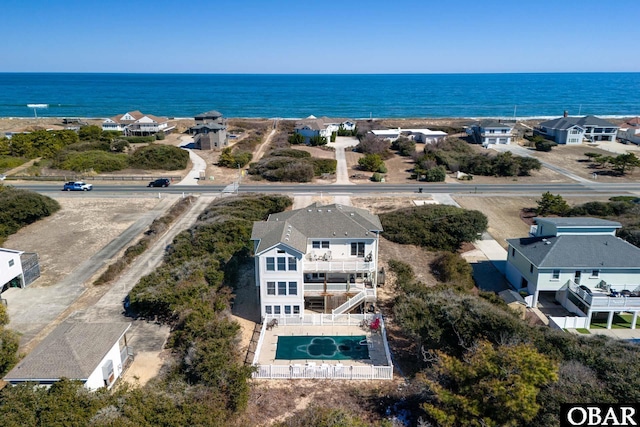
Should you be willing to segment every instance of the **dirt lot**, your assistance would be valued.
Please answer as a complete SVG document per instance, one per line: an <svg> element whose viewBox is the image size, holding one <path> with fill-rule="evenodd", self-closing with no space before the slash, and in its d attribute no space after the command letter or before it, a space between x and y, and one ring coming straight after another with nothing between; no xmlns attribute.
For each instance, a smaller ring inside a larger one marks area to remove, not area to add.
<svg viewBox="0 0 640 427"><path fill-rule="evenodd" d="M28 226L8 238L4 247L39 253L42 276L30 286L41 287L54 284L116 237L138 219L141 213L148 211L158 204L158 199L134 198L129 199L115 198L92 198L68 196L56 198L63 208L53 215Z"/></svg>
<svg viewBox="0 0 640 427"><path fill-rule="evenodd" d="M592 163L584 154L587 152L593 152L607 156L614 156L617 154L597 148L599 144L589 144L591 145L568 146L560 145L553 148L551 152L541 152L528 147L530 154L538 159L563 168L583 178L592 179L594 173L598 173L597 182L617 182L621 183L628 182L636 182L640 177L640 172L637 170L624 176L611 176L608 168L604 169L599 166Z"/></svg>
<svg viewBox="0 0 640 427"><path fill-rule="evenodd" d="M466 196L454 195L453 197L458 204L463 208L477 210L483 213L487 216L489 223L488 231L494 239L506 249L507 247L506 239L527 236L529 231L529 224L521 219L520 215L522 208L532 208L536 207L539 197L496 197ZM608 197L571 197L569 196L564 198L571 206L593 201L607 201Z"/></svg>

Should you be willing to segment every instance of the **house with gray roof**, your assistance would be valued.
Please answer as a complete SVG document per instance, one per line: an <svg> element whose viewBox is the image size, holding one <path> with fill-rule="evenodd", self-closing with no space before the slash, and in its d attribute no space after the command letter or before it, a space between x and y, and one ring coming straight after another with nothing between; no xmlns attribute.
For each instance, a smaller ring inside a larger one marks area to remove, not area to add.
<svg viewBox="0 0 640 427"><path fill-rule="evenodd" d="M195 148L203 150L220 150L228 146L227 123L220 112L213 110L194 116L195 125L189 128L189 133L194 135L194 144Z"/></svg>
<svg viewBox="0 0 640 427"><path fill-rule="evenodd" d="M471 135L476 143L481 144L486 147L492 144L510 144L515 137L514 129L515 123L492 119L485 119L473 124L470 129Z"/></svg>
<svg viewBox="0 0 640 427"><path fill-rule="evenodd" d="M121 376L133 357L132 349L127 345L126 332L130 329L131 323L79 323L65 322L56 327L44 340L23 359L4 377L5 381L13 385L27 382L48 386L64 378L81 381L87 389L94 390L102 387L111 388L117 379Z"/></svg>
<svg viewBox="0 0 640 427"><path fill-rule="evenodd" d="M535 218L536 225L531 228L530 236L508 240L506 277L515 290L526 291L532 296L532 306L536 306L542 292L551 295L570 312L586 318L586 328L590 323L593 316L608 315L610 327L614 313L623 311L633 313L634 327L640 307L640 249L617 237L615 232L622 226L618 222L586 217L566 218Z"/></svg>
<svg viewBox="0 0 640 427"><path fill-rule="evenodd" d="M554 141L558 144L582 144L585 139L589 142L604 141L615 141L619 128L620 127L605 120L591 115L583 117L570 117L566 111L562 117L542 122L534 129L534 133Z"/></svg>
<svg viewBox="0 0 640 427"><path fill-rule="evenodd" d="M302 317L307 310L338 314L345 313L375 301L378 269L378 241L382 226L378 217L363 209L338 204L324 205L316 203L305 208L272 214L267 220L254 223L251 239L254 243L255 265L255 277L259 292L262 317Z"/></svg>

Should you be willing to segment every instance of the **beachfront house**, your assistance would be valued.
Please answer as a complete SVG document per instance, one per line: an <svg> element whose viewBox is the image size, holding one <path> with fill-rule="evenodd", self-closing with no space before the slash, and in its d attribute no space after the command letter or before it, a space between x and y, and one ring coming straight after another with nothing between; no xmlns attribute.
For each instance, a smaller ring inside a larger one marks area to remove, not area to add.
<svg viewBox="0 0 640 427"><path fill-rule="evenodd" d="M316 203L304 208L270 215L268 220L254 223L251 239L254 243L255 263L255 278L259 296L261 317L301 317L308 311L339 314L348 312L374 302L376 297L378 250L378 238L382 228L379 218L366 210L337 204L325 205Z"/></svg>
<svg viewBox="0 0 640 427"><path fill-rule="evenodd" d="M169 120L165 117L159 117L148 114L144 114L136 110L112 117L105 120L102 124L102 129L106 131L116 131L121 132L126 136L149 136L161 132L168 133L175 128L169 125Z"/></svg>
<svg viewBox="0 0 640 427"><path fill-rule="evenodd" d="M81 381L88 390L96 390L103 387L110 388L123 373L133 358L133 351L127 344L126 332L130 329L131 323L79 323L65 322L57 327L33 350L23 359L5 376L4 380L12 385L24 383L33 383L43 386L49 386L63 378Z"/></svg>
<svg viewBox="0 0 640 427"><path fill-rule="evenodd" d="M37 254L4 248L0 248L0 294L10 288L23 288L27 286L40 276L40 268Z"/></svg>
<svg viewBox="0 0 640 427"><path fill-rule="evenodd" d="M515 137L514 128L514 123L505 122L498 120L490 119L486 119L473 124L470 129L471 135L475 142L486 147L493 144L510 144Z"/></svg>
<svg viewBox="0 0 640 427"><path fill-rule="evenodd" d="M633 314L634 324L640 309L640 249L617 237L615 231L622 226L618 222L586 217L536 218L536 225L532 226L530 236L508 240L506 276L511 285L518 291L525 291L531 295L531 305L535 307L543 295L558 302L570 312L583 318L582 327L588 328L593 318L606 316L610 328L614 313L627 312Z"/></svg>
<svg viewBox="0 0 640 427"><path fill-rule="evenodd" d="M640 145L640 117L635 117L625 122L618 130L617 136L618 140L624 143L630 142L635 144Z"/></svg>
<svg viewBox="0 0 640 427"><path fill-rule="evenodd" d="M442 131L434 131L426 128L418 129L407 129L397 128L393 129L371 130L370 132L376 137L393 141L402 136L406 137L420 143L430 144L443 141L449 135Z"/></svg>
<svg viewBox="0 0 640 427"><path fill-rule="evenodd" d="M566 111L562 117L542 122L534 129L534 133L554 141L558 144L582 144L584 140L589 142L602 141L615 141L619 127L607 121L594 116L576 117L570 117Z"/></svg>
<svg viewBox="0 0 640 427"><path fill-rule="evenodd" d="M195 148L206 150L220 150L228 146L227 123L220 112L214 110L195 115L195 125L189 129L189 132L194 135L194 142Z"/></svg>
<svg viewBox="0 0 640 427"><path fill-rule="evenodd" d="M340 124L333 120L331 120L325 117L321 118L317 118L314 116L308 116L306 119L296 122L294 132L303 136L305 144L309 144L311 138L318 137L323 137L330 141L331 135L339 130Z"/></svg>

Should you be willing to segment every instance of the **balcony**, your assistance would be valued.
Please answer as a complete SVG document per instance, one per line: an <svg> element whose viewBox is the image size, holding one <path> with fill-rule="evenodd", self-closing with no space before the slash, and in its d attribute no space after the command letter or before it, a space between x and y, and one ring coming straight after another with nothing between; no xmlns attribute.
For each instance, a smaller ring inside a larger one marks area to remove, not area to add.
<svg viewBox="0 0 640 427"><path fill-rule="evenodd" d="M370 272L375 270L375 263L370 261L340 260L323 260L309 261L305 260L304 263L303 272Z"/></svg>
<svg viewBox="0 0 640 427"><path fill-rule="evenodd" d="M306 296L310 296L319 295L327 293L358 293L368 288L372 288L371 283L369 282L364 282L348 283L344 282L336 283L322 283L324 282L313 283L305 282L303 286L304 294Z"/></svg>
<svg viewBox="0 0 640 427"><path fill-rule="evenodd" d="M587 288L579 286L574 281L568 281L568 288L571 293L579 298L589 307L595 309L608 309L612 308L619 309L640 309L640 297L627 291L618 292Z"/></svg>

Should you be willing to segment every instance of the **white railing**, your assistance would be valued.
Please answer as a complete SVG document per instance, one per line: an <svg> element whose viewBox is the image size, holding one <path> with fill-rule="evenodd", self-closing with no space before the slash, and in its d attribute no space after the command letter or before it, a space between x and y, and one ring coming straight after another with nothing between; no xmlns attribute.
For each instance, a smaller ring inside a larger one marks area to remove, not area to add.
<svg viewBox="0 0 640 427"><path fill-rule="evenodd" d="M252 364L257 366L258 362L261 348L263 344L266 328L268 321L265 319L263 322L261 329L260 336L255 349L254 358Z"/></svg>
<svg viewBox="0 0 640 427"><path fill-rule="evenodd" d="M304 292L358 292L364 290L364 283L349 283L345 282L339 283L327 283L325 288L325 283L313 283L305 282L303 286L304 286Z"/></svg>
<svg viewBox="0 0 640 427"><path fill-rule="evenodd" d="M310 261L304 260L303 272L357 272L361 271L368 272L375 270L375 263L371 262L357 261Z"/></svg>
<svg viewBox="0 0 640 427"><path fill-rule="evenodd" d="M549 317L549 326L555 329L571 329L586 328L587 317Z"/></svg>
<svg viewBox="0 0 640 427"><path fill-rule="evenodd" d="M618 296L611 296L597 292L593 293L590 293L579 287L576 283L569 279L568 283L568 287L571 292L581 298L585 303L591 307L605 308L609 307L614 308L640 308L640 297L633 297L620 295Z"/></svg>
<svg viewBox="0 0 640 427"><path fill-rule="evenodd" d="M253 378L272 379L326 379L349 380L391 380L393 377L393 366L360 366L328 365L319 365L307 364L303 365L294 364L290 365L257 365L257 371L253 373Z"/></svg>
<svg viewBox="0 0 640 427"><path fill-rule="evenodd" d="M282 315L278 316L274 315L267 315L263 321L263 332L267 322L273 319L278 319L278 326L289 325L320 326L327 325L354 326L359 326L363 320L373 320L377 315L372 313L362 314L327 314L315 313L313 314L306 314L301 316L297 315ZM261 331L261 336L263 335Z"/></svg>
<svg viewBox="0 0 640 427"><path fill-rule="evenodd" d="M364 301L365 297L365 292L361 291L356 295L349 299L344 303L332 310L332 314L340 314L344 313L358 304Z"/></svg>

